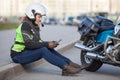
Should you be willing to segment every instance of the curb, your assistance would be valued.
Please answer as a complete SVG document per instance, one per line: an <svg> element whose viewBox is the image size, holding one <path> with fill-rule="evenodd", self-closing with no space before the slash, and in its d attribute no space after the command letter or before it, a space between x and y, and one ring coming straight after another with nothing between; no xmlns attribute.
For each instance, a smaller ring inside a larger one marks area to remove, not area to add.
<svg viewBox="0 0 120 80"><path fill-rule="evenodd" d="M26 69L29 69L38 65L44 62L46 60L41 59L41 60L28 64L23 66L20 64L15 63L11 63L7 65L0 67L0 80L11 80L15 77L21 74L26 72ZM67 44L61 45L60 47L56 48L57 51L61 53L62 53L69 49L73 47L74 43L78 41L79 40L76 40L72 41Z"/></svg>
<svg viewBox="0 0 120 80"><path fill-rule="evenodd" d="M12 78L21 74L26 71L24 69L22 66L22 65L14 63L11 63L5 66L0 67L0 80L11 80Z"/></svg>

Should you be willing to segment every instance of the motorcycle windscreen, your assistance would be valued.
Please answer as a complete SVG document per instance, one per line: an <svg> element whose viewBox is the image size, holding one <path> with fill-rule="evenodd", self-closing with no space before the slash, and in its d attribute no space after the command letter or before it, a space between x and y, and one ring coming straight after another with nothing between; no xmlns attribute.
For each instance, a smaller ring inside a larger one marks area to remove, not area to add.
<svg viewBox="0 0 120 80"><path fill-rule="evenodd" d="M96 42L104 43L106 40L108 36L113 36L114 30L106 30L108 31L104 31L100 33L97 35L95 41L96 39Z"/></svg>

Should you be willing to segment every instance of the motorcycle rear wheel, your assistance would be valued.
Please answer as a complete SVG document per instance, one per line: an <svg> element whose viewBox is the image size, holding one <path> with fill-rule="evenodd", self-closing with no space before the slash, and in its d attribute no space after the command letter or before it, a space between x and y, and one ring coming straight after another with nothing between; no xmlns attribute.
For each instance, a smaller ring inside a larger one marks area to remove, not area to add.
<svg viewBox="0 0 120 80"><path fill-rule="evenodd" d="M98 70L102 65L103 63L101 61L93 59L87 58L86 55L87 51L85 51L81 50L81 54L80 57L81 63L85 68L85 70L92 72L94 72ZM90 39L86 39L83 43L85 45L87 45L89 43Z"/></svg>

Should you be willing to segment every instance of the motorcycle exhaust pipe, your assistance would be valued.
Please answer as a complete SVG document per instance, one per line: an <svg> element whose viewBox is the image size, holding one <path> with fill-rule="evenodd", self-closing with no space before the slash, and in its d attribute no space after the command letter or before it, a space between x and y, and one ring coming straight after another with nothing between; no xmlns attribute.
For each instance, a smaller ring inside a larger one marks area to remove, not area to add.
<svg viewBox="0 0 120 80"><path fill-rule="evenodd" d="M105 57L95 53L88 52L86 55L86 57L94 59L105 59Z"/></svg>
<svg viewBox="0 0 120 80"><path fill-rule="evenodd" d="M102 46L103 44L98 45L92 48L86 46L80 43L75 43L75 45L74 46L78 48L83 50L90 51L90 52L95 50Z"/></svg>

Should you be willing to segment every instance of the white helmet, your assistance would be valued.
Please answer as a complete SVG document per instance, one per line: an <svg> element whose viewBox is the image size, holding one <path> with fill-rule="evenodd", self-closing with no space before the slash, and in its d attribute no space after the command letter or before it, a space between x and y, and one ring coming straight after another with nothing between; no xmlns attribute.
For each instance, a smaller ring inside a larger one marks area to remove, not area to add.
<svg viewBox="0 0 120 80"><path fill-rule="evenodd" d="M37 13L42 15L43 16L47 15L46 14L46 10L45 6L41 5L43 4L37 3L33 3L29 5L26 9L25 13L27 17L31 19L35 19L35 14L37 14Z"/></svg>

